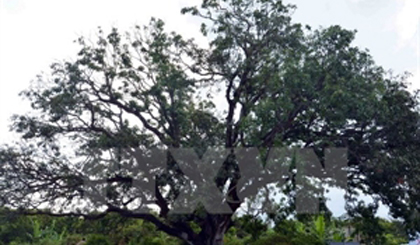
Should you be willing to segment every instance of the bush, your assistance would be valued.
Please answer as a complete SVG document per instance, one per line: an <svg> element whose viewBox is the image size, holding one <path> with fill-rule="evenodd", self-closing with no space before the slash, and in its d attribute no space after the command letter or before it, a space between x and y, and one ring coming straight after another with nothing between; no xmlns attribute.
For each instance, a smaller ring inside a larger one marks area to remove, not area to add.
<svg viewBox="0 0 420 245"><path fill-rule="evenodd" d="M85 245L110 245L112 244L110 240L107 236L100 234L92 234L88 236L87 240Z"/></svg>
<svg viewBox="0 0 420 245"><path fill-rule="evenodd" d="M84 239L83 236L75 234L74 234L67 236L62 245L76 245L81 241Z"/></svg>
<svg viewBox="0 0 420 245"><path fill-rule="evenodd" d="M278 245L290 245L294 244L290 241L290 238L282 234L276 233L276 232L272 230L269 230L266 232L256 241L251 242L250 244L255 245L275 244Z"/></svg>

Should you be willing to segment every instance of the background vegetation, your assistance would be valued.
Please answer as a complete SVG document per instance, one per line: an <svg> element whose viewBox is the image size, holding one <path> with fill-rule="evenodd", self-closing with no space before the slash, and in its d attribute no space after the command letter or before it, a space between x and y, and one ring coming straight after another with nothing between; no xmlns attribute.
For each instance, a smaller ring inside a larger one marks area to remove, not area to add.
<svg viewBox="0 0 420 245"><path fill-rule="evenodd" d="M0 244L8 244L21 245L28 244L51 245L75 245L80 242L91 245L124 245L144 244L151 245L180 245L185 243L180 240L157 230L153 224L142 220L125 218L117 214L110 214L99 220L86 220L75 217L56 217L36 215L32 216L23 216L14 211L3 209L0 214ZM225 235L224 244L231 245L249 244L258 245L273 244L294 245L309 244L320 245L325 244L329 241L350 241L357 235L361 237L366 244L399 245L408 242L408 237L405 233L401 222L384 220L380 218L369 220L363 218L348 220L344 220L324 215L307 215L292 219L284 219L278 220L272 217L264 221L260 218L249 215L234 218L233 224ZM345 235L345 231L350 226L356 228L349 237Z"/></svg>

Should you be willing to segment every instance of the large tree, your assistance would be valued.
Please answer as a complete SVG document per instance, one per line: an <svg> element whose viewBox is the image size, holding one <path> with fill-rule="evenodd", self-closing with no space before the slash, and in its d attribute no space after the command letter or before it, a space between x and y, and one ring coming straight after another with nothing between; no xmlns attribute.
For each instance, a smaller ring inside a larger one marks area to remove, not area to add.
<svg viewBox="0 0 420 245"><path fill-rule="evenodd" d="M26 214L42 213L61 216L72 215L95 219L111 212L152 222L157 228L192 244L221 244L234 214L247 197L251 198L267 189L267 183L280 183L278 187L289 199L279 207L296 207L299 185L295 170L302 159L293 155L276 159L268 157L272 149L308 148L314 150L320 169L325 168L326 149L336 146L347 149L347 191L348 207L360 207L355 197L359 193L371 195L377 204L380 200L389 207L393 216L405 219L409 231L420 230L419 212L420 207L419 122L418 97L407 91L405 83L406 76L395 76L376 65L368 52L352 45L356 33L337 26L316 30L293 23L290 18L295 7L278 0L204 0L201 6L181 10L203 20L201 31L210 41L208 48L203 48L173 32L167 33L161 20L152 19L149 26L133 28L131 32L122 34L116 28L106 35L100 29L96 40L77 39L81 47L76 60L53 63L51 74L39 76L30 88L20 94L30 100L33 111L26 115L18 115L13 118L13 130L23 136L18 144L3 146L0 155L0 205L19 209ZM180 204L176 200L198 188L208 190L209 201L218 202L223 210L207 210L212 205L192 205L193 212L170 212ZM245 169L238 167L241 156L256 156L266 167L269 162L287 167L287 174L266 174L264 183L256 185L258 178L250 178L261 168ZM181 161L189 151L165 151L191 148L200 156L211 150L214 157L223 157L216 169L213 159L207 162L210 167L201 166L199 171ZM256 149L257 155L245 154L246 149ZM148 211L152 204L154 212Z"/></svg>

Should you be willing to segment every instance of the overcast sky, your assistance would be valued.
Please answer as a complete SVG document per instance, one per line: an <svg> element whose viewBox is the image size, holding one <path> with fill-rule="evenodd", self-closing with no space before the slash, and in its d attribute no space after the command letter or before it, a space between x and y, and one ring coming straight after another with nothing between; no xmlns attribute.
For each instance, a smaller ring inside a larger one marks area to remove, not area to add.
<svg viewBox="0 0 420 245"><path fill-rule="evenodd" d="M22 112L28 109L27 102L23 101L17 96L18 92L28 87L31 80L42 71L48 72L49 65L55 61L73 57L79 48L72 41L81 35L88 36L96 32L98 25L106 30L113 26L126 30L136 24L142 25L147 23L152 16L159 17L167 23L167 29L176 31L188 37L195 37L202 45L207 41L200 36L198 22L179 13L180 7L200 3L192 0L155 0L151 1L131 0L120 0L116 1L98 0L0 0L0 144L13 139L8 132L9 119L12 114ZM358 46L369 49L377 63L387 69L392 69L398 73L408 71L414 75L410 80L414 87L420 88L420 44L419 40L420 0L289 0L285 2L296 4L297 8L293 21L311 25L313 28L338 24L348 29L354 29L358 31L355 42ZM343 211L342 202L336 200L332 208L336 214ZM381 209L380 215L386 216L386 209Z"/></svg>

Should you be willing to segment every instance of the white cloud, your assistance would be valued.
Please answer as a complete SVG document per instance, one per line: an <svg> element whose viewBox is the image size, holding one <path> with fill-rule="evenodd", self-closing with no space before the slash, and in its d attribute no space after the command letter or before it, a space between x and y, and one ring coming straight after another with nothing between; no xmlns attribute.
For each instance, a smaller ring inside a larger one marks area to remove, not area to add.
<svg viewBox="0 0 420 245"><path fill-rule="evenodd" d="M398 41L396 49L397 52L402 52L405 50L410 50L414 58L413 61L416 59L416 64L411 63L410 68L405 69L412 73L412 76L408 78L407 82L411 85L410 90L420 89L420 0L396 0L396 3L398 3L399 7L393 19L393 28L397 33L398 37Z"/></svg>
<svg viewBox="0 0 420 245"><path fill-rule="evenodd" d="M399 37L399 47L409 44L419 46L418 40L416 40L416 35L419 31L420 15L420 0L399 0L402 5L400 9L395 18L395 27L398 33Z"/></svg>

